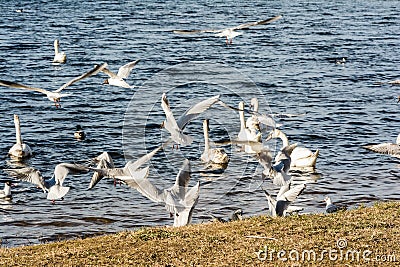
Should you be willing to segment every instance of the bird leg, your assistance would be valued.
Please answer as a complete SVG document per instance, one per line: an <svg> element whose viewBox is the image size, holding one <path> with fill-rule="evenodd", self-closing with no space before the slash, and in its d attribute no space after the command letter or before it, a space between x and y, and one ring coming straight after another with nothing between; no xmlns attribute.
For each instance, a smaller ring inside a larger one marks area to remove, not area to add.
<svg viewBox="0 0 400 267"><path fill-rule="evenodd" d="M226 37L226 42L227 46L229 44L229 40L227 35Z"/></svg>
<svg viewBox="0 0 400 267"><path fill-rule="evenodd" d="M230 44L232 44L232 42L233 38L230 39Z"/></svg>
<svg viewBox="0 0 400 267"><path fill-rule="evenodd" d="M51 199L52 204L55 205L55 199L53 199L52 201Z"/></svg>

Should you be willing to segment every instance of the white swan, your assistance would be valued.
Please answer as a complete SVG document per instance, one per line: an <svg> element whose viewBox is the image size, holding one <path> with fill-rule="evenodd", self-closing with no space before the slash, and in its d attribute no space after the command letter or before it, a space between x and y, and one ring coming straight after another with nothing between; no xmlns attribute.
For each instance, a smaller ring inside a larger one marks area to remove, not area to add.
<svg viewBox="0 0 400 267"><path fill-rule="evenodd" d="M97 164L96 168L89 168L95 171L91 179L88 189L92 189L101 179L105 177L114 179L118 179L124 181L131 179L137 179L147 177L149 173L149 167L144 168L139 170L139 168L153 157L163 146L159 146L150 152L151 153L146 154L135 161L128 161L123 168L115 168L113 161L110 155L106 152L104 152L97 157L91 160Z"/></svg>
<svg viewBox="0 0 400 267"><path fill-rule="evenodd" d="M2 190L0 190L0 199L3 199L8 200L12 198L11 189L11 185L12 185L10 181L6 181L4 185L4 189Z"/></svg>
<svg viewBox="0 0 400 267"><path fill-rule="evenodd" d="M133 88L133 86L131 86L123 79L127 79L135 65L141 60L139 58L138 60L128 63L120 67L118 73L116 74L106 68L105 68L101 71L105 73L110 77L105 80L104 80L103 84L107 84L120 87L127 88Z"/></svg>
<svg viewBox="0 0 400 267"><path fill-rule="evenodd" d="M190 223L194 209L198 201L199 195L200 183L198 182L189 190L187 190L190 178L190 172L191 172L189 160L185 159L181 169L176 177L175 184L169 188L160 190L151 183L147 178L125 180L125 183L139 191L144 196L157 203L164 203L166 209L174 219L174 227L184 226Z"/></svg>
<svg viewBox="0 0 400 267"><path fill-rule="evenodd" d="M171 110L165 93L163 93L161 100L161 107L162 107L166 117L166 120L162 122L162 127L166 129L171 135L171 139L178 144L183 145L190 145L193 141L192 137L183 133L184 129L188 123L200 114L210 108L215 103L219 102L219 95L209 98L198 103L193 106L187 110L185 112L179 119L180 120L176 121Z"/></svg>
<svg viewBox="0 0 400 267"><path fill-rule="evenodd" d="M394 143L384 143L372 145L368 145L362 147L377 153L383 154L387 154L394 157L399 158L400 158L400 133L397 137L395 145Z"/></svg>
<svg viewBox="0 0 400 267"><path fill-rule="evenodd" d="M245 141L256 142L260 143L261 141L261 132L255 130L257 129L253 127L247 129L246 125L244 113L244 103L242 100L239 104L239 108L240 126L240 132L239 132L237 140L240 141ZM247 145L245 145L245 152L248 153L255 153L258 151L253 150L251 146Z"/></svg>
<svg viewBox="0 0 400 267"><path fill-rule="evenodd" d="M229 162L229 158L224 149L222 148L210 148L209 135L209 120L207 119L203 121L204 141L204 150L201 156L201 160L206 163L217 164L226 164Z"/></svg>
<svg viewBox="0 0 400 267"><path fill-rule="evenodd" d="M216 38L217 37L224 37L226 38L226 42L227 44L231 44L234 37L238 36L243 34L243 32L236 32L236 30L244 30L249 28L249 27L266 24L273 22L283 17L279 15L272 18L264 20L242 24L237 26L223 29L215 29L193 30L175 30L172 32L179 34L185 34L206 33L215 33Z"/></svg>
<svg viewBox="0 0 400 267"><path fill-rule="evenodd" d="M14 121L16 133L16 144L13 145L10 149L8 153L11 157L16 159L19 160L32 156L32 151L30 147L26 144L22 142L21 132L20 127L20 123L19 116L15 114L14 115Z"/></svg>
<svg viewBox="0 0 400 267"><path fill-rule="evenodd" d="M65 53L59 51L59 40L57 39L55 39L54 44L54 50L55 54L53 59L53 63L65 63L67 59L67 57Z"/></svg>
<svg viewBox="0 0 400 267"><path fill-rule="evenodd" d="M56 165L54 170L54 174L52 178L45 180L42 175L40 171L33 167L28 167L16 169L3 169L8 173L13 176L23 181L29 182L34 184L41 188L45 193L48 192L47 199L54 201L58 199L62 199L68 192L70 188L68 187L64 187L63 183L66 177L70 173L77 173L88 172L89 168L81 165L75 164L65 163L61 163Z"/></svg>
<svg viewBox="0 0 400 267"><path fill-rule="evenodd" d="M291 183L281 186L280 190L275 201L272 197L265 189L264 191L268 201L269 211L272 217L280 216L284 216L288 213L292 212L290 205L304 190L306 187L305 183L295 186L291 189Z"/></svg>
<svg viewBox="0 0 400 267"><path fill-rule="evenodd" d="M102 65L97 65L91 70L78 77L75 78L66 83L58 89L53 91L49 91L44 89L32 87L12 82L8 81L0 80L0 85L2 86L15 88L22 89L39 92L45 94L47 98L51 101L53 101L56 107L61 107L61 106L60 102L62 97L69 96L72 94L62 94L61 92L62 90L76 82L88 77L96 74L108 65L105 63Z"/></svg>
<svg viewBox="0 0 400 267"><path fill-rule="evenodd" d="M319 155L319 151L318 149L313 153L310 149L302 147L296 147L293 151L291 155L291 167L304 168L315 168L318 155ZM288 146L289 145L289 141L287 137L282 131L278 129L273 129L275 130L271 131L266 140L267 141L273 138L280 138L282 141L282 147Z"/></svg>

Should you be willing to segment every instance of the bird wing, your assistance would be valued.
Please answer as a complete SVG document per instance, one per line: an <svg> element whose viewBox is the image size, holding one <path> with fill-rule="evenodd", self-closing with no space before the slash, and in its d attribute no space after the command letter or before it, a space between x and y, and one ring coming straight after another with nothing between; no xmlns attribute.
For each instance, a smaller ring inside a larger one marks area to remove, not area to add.
<svg viewBox="0 0 400 267"><path fill-rule="evenodd" d="M139 58L138 60L128 63L120 67L118 72L117 74L120 78L127 79L135 65L141 60Z"/></svg>
<svg viewBox="0 0 400 267"><path fill-rule="evenodd" d="M95 65L95 67L89 71L73 79L66 83L54 92L60 93L58 92L60 92L67 87L76 82L86 78L90 76L94 75L101 71L105 68L107 67L107 63L103 63L102 65Z"/></svg>
<svg viewBox="0 0 400 267"><path fill-rule="evenodd" d="M128 161L128 162L125 166L125 168L128 168L130 172L136 170L151 159L163 146L160 146L156 148L149 153L141 157L135 161Z"/></svg>
<svg viewBox="0 0 400 267"><path fill-rule="evenodd" d="M135 189L144 196L156 203L165 202L165 196L164 191L159 189L151 183L147 177L148 176L141 178L137 179L133 178L124 180L125 183L129 186Z"/></svg>
<svg viewBox="0 0 400 267"><path fill-rule="evenodd" d="M164 122L164 128L169 132L172 134L176 131L178 131L180 130L176 121L171 110L170 109L169 103L165 93L163 93L161 102L161 106L166 116L166 120Z"/></svg>
<svg viewBox="0 0 400 267"><path fill-rule="evenodd" d="M292 202L301 194L306 187L306 184L304 183L299 185L298 185L292 188L284 193L278 197L277 196L277 200L280 200Z"/></svg>
<svg viewBox="0 0 400 267"><path fill-rule="evenodd" d="M97 163L96 169L100 170L102 170L103 171L99 171L95 170L95 171L92 177L89 185L88 188L89 189L93 188L104 176L107 173L103 170L114 168L115 167L113 161L111 157L106 151L101 154L92 160Z"/></svg>
<svg viewBox="0 0 400 267"><path fill-rule="evenodd" d="M272 155L270 151L268 150L262 150L256 154L256 157L261 165L263 166L265 170L269 170L271 168L272 164Z"/></svg>
<svg viewBox="0 0 400 267"><path fill-rule="evenodd" d="M187 159L185 159L182 166L177 175L176 178L175 184L170 188L170 190L172 194L177 196L181 200L185 199L186 192L187 188L190 178L190 161Z"/></svg>
<svg viewBox="0 0 400 267"><path fill-rule="evenodd" d="M31 167L24 167L26 168L14 169L4 169L8 174L23 181L29 182L38 186L44 190L45 191L47 191L47 188L46 188L44 179L41 174L40 171L35 168Z"/></svg>
<svg viewBox="0 0 400 267"><path fill-rule="evenodd" d="M224 30L214 29L203 29L199 30L174 30L173 32L177 34L188 34L205 33L216 33L221 32Z"/></svg>
<svg viewBox="0 0 400 267"><path fill-rule="evenodd" d="M265 20L256 21L256 22L245 23L232 28L233 30L246 29L253 26L262 25L270 23L280 19L283 16L279 15Z"/></svg>
<svg viewBox="0 0 400 267"><path fill-rule="evenodd" d="M383 144L369 145L363 146L363 148L370 150L374 152L382 154L386 154L394 156L400 158L400 145L391 143L381 143Z"/></svg>
<svg viewBox="0 0 400 267"><path fill-rule="evenodd" d="M32 87L16 83L8 81L0 80L0 85L3 86L15 88L22 89L24 89L39 92L47 95L48 93L52 93L49 91L44 89Z"/></svg>
<svg viewBox="0 0 400 267"><path fill-rule="evenodd" d="M63 182L64 182L65 178L69 173L74 174L78 173L87 172L89 171L89 168L85 166L78 164L65 163L57 164L54 170L55 183L62 186Z"/></svg>
<svg viewBox="0 0 400 267"><path fill-rule="evenodd" d="M193 119L219 101L220 94L215 96L207 99L200 102L196 104L190 108L181 116L177 122L178 127L183 130L188 123Z"/></svg>
<svg viewBox="0 0 400 267"><path fill-rule="evenodd" d="M276 217L276 202L277 204L276 200L274 200L270 194L264 189L263 190L268 201L268 208L270 212L271 216Z"/></svg>
<svg viewBox="0 0 400 267"><path fill-rule="evenodd" d="M117 74L116 74L108 69L109 68L105 68L101 70L103 71L102 72L106 74L111 78L116 78L118 77Z"/></svg>

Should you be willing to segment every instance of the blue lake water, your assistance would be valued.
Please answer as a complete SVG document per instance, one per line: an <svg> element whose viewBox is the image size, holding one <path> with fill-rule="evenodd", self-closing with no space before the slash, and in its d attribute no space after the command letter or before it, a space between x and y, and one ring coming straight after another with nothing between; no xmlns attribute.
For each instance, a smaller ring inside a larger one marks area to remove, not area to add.
<svg viewBox="0 0 400 267"><path fill-rule="evenodd" d="M397 97L399 87L375 84L400 78L398 36L400 25L397 1L308 1L304 3L289 1L259 1L230 3L203 1L187 1L184 5L171 0L164 3L121 1L45 1L1 1L0 6L0 69L1 79L53 90L99 63L106 62L115 73L122 64L138 59L142 59L127 80L136 89L126 89L102 85L106 74L99 74L75 84L64 91L73 95L62 99L62 109L57 109L39 93L4 87L0 87L0 169L9 168L8 150L15 142L13 114L20 115L23 139L34 151L34 157L25 163L38 169L49 179L57 163L74 162L94 157L104 151L110 152L116 165L123 166L127 159L137 158L156 146L169 135L158 127L165 118L160 105L161 94L166 91L176 117L194 103L217 94L229 105L236 106L242 100L249 104L251 97L260 98L260 112L299 114L304 115L276 120L291 141L320 152L316 170L311 173L293 173L294 183L308 182L307 188L296 202L307 213L324 212L323 198L328 195L335 201L355 208L361 204L370 205L378 200L400 200L398 181L398 159L365 151L361 145L396 141L399 123ZM27 183L14 180L13 201L0 203L0 237L2 246L9 247L134 229L145 226L171 225L173 221L162 205L154 203L124 185L113 187L113 180L102 180L93 190L87 190L91 174L68 176L65 185L72 188L64 200L52 205L43 192ZM211 140L236 137L239 130L239 118L235 112L216 106L189 124L185 131L196 139L192 145L178 150L167 149L152 159L149 179L161 188L171 186L184 157L191 159L193 172L190 185L200 180L201 192L192 223L199 223L210 219L209 213L227 217L235 208L242 207L245 217L267 213L267 202L260 187L261 168L252 156L236 151L235 147L225 147L231 158L228 168L221 174L199 172L204 168L199 159L203 149L202 120L209 117ZM224 38L216 38L212 34L176 35L171 30L188 29L223 28L272 17L282 13L283 18L271 24L252 28L235 38L232 45L226 46ZM61 50L67 52L68 62L63 65L53 66L53 40L60 39ZM82 125L88 136L84 142L74 141L73 133L77 124ZM275 194L279 189L266 180L263 185ZM273 149L280 149L280 141L266 143ZM9 178L5 172L0 172L1 185ZM347 58L345 65L336 64L335 59Z"/></svg>

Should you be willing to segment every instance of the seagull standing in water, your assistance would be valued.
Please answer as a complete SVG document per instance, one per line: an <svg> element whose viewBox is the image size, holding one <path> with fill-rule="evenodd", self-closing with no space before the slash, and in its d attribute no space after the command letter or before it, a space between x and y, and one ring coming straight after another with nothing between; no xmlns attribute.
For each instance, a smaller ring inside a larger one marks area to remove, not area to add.
<svg viewBox="0 0 400 267"><path fill-rule="evenodd" d="M27 90L39 92L45 94L47 98L51 101L53 101L56 107L60 109L61 105L60 102L62 97L70 96L72 94L65 94L61 93L62 90L76 82L77 82L88 77L96 74L108 65L105 63L102 65L97 65L91 70L85 73L80 76L73 79L63 85L58 89L53 91L49 91L44 89L32 87L8 81L0 80L0 85L2 86Z"/></svg>
<svg viewBox="0 0 400 267"><path fill-rule="evenodd" d="M246 23L233 27L231 27L223 29L215 29L193 30L175 30L172 32L179 34L185 34L206 33L215 33L216 38L217 37L225 37L226 39L226 44L232 44L232 41L234 37L238 36L243 34L243 32L238 32L235 30L244 30L249 28L250 27L254 26L267 24L275 21L283 17L279 15L272 18L264 20L262 20L254 22Z"/></svg>
<svg viewBox="0 0 400 267"><path fill-rule="evenodd" d="M346 207L340 206L340 207L332 203L331 198L328 196L324 198L324 200L326 204L326 209L325 207L326 213L334 213L341 210L346 210Z"/></svg>
<svg viewBox="0 0 400 267"><path fill-rule="evenodd" d="M136 189L144 196L157 203L164 203L166 209L174 219L174 227L184 226L190 223L194 209L198 201L200 184L199 182L189 190L187 190L190 178L190 172L191 172L189 160L185 159L182 167L176 177L175 183L172 187L165 189L159 189L152 184L146 177L139 179L135 179L123 180L129 186Z"/></svg>
<svg viewBox="0 0 400 267"><path fill-rule="evenodd" d="M118 73L116 74L111 71L107 68L102 69L102 73L103 72L107 74L110 77L105 80L104 80L103 84L107 84L120 87L127 88L133 88L133 86L131 86L124 80L128 78L134 67L140 60L139 58L138 60L128 63L120 67Z"/></svg>
<svg viewBox="0 0 400 267"><path fill-rule="evenodd" d="M161 106L163 109L166 116L166 120L162 123L162 127L166 129L171 135L171 139L176 143L180 145L190 145L193 141L192 137L183 133L184 129L188 123L200 114L210 108L215 103L219 102L219 95L209 98L196 104L190 108L176 121L170 108L170 106L165 93L163 93L161 100Z"/></svg>
<svg viewBox="0 0 400 267"><path fill-rule="evenodd" d="M70 187L64 187L63 183L66 177L70 173L75 174L77 173L88 172L90 169L82 165L66 163L62 163L55 166L53 178L45 180L42 175L40 171L33 167L28 167L16 169L3 169L8 173L13 176L23 181L29 182L34 184L43 190L43 192L47 193L47 199L52 200L53 204L57 199L62 199L69 191Z"/></svg>

